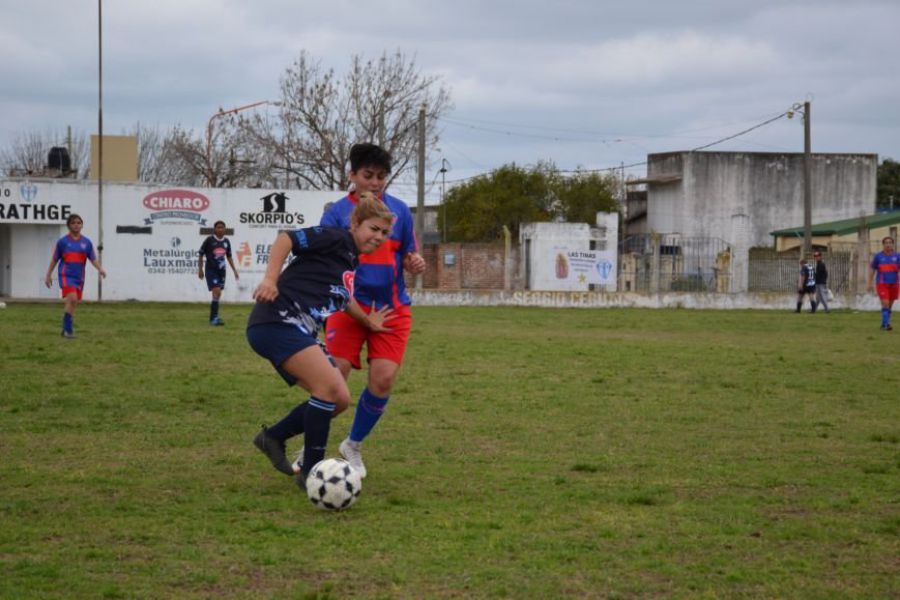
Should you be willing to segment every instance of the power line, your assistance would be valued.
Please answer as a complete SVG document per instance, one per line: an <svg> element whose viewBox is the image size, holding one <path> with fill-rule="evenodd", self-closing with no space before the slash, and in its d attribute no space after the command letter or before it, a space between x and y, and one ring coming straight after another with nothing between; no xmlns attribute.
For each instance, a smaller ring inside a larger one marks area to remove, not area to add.
<svg viewBox="0 0 900 600"><path fill-rule="evenodd" d="M788 110L753 126L736 133L701 146L690 149L689 152L693 152L705 149L736 138L767 125L788 115ZM609 172L646 165L648 161L642 161L626 165L622 165L593 169L558 170L561 173L594 173ZM491 172L486 172L467 177L448 181L446 183L455 183L462 182L488 175ZM617 141L625 141L623 138Z"/></svg>

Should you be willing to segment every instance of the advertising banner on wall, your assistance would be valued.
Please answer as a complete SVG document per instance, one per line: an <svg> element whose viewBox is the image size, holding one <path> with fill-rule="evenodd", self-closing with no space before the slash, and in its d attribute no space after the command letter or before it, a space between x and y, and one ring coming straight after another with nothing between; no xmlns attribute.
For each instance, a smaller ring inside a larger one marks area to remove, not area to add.
<svg viewBox="0 0 900 600"><path fill-rule="evenodd" d="M614 260L614 256L607 256L608 253L594 250L574 250L564 246L556 246L557 253L554 260L555 264L555 276L560 283L569 284L575 286L587 284L602 285L614 285L616 281L616 272Z"/></svg>
<svg viewBox="0 0 900 600"><path fill-rule="evenodd" d="M108 275L103 284L103 300L176 301L207 301L210 296L204 279L198 276L198 250L216 221L225 221L239 280L229 269L223 294L224 301L251 301L252 291L265 273L269 250L279 231L318 225L326 204L342 197L342 192L315 192L291 190L189 188L111 183L103 187L103 263ZM59 226L59 236L65 235L65 220L70 213L80 213L85 219L85 233L99 247L98 191L96 182L41 180L37 182L0 179L0 224L6 223L27 235L30 229L16 226L36 223ZM45 253L17 251L15 247L2 257L14 278L42 279L52 249L48 243ZM97 287L96 272L88 266L85 299L96 297L91 288Z"/></svg>
<svg viewBox="0 0 900 600"><path fill-rule="evenodd" d="M223 298L227 301L251 301L252 290L261 280L266 268L269 250L279 231L318 225L326 203L340 198L340 192L313 192L234 189L180 188L141 188L116 200L117 222L106 239L110 257L105 260L108 272L109 299L164 300L202 301L210 298L205 281L198 273L198 250L216 221L225 221L232 247L232 257L239 279L228 269ZM113 285L112 272L119 274L127 285Z"/></svg>
<svg viewBox="0 0 900 600"><path fill-rule="evenodd" d="M96 186L81 184L75 181L64 187L39 180L34 181L29 179L15 180L0 180L0 223L19 224L40 224L45 225L64 224L71 213L78 214L86 219L96 214Z"/></svg>

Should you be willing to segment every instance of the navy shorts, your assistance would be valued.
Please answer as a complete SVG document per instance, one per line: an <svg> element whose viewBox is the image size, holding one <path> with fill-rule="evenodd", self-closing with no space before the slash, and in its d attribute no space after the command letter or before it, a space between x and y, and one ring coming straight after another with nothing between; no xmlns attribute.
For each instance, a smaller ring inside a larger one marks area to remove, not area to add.
<svg viewBox="0 0 900 600"><path fill-rule="evenodd" d="M270 361L275 369L288 385L293 386L298 381L280 366L294 354L314 345L319 345L325 353L324 348L317 338L304 333L292 325L281 323L264 323L250 326L245 333L251 347L256 353ZM334 361L329 355L329 359L334 366Z"/></svg>
<svg viewBox="0 0 900 600"><path fill-rule="evenodd" d="M212 291L214 288L225 289L226 271L223 269L206 269L205 272L206 281L209 291Z"/></svg>

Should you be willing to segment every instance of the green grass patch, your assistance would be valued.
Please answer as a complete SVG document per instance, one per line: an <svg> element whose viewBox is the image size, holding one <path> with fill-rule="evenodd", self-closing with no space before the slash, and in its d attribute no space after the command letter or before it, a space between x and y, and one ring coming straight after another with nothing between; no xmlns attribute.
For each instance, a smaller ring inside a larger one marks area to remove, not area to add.
<svg viewBox="0 0 900 600"><path fill-rule="evenodd" d="M560 310L529 308L417 308L407 358L383 421L364 446L369 476L358 503L344 514L318 512L250 443L260 424L273 422L304 398L249 349L243 334L249 305L223 306L226 327L212 328L203 305L123 303L82 305L76 317L76 340L58 338L61 304L10 304L0 315L0 598L888 598L900 590L900 429L900 336L877 331L877 313L792 314L768 311ZM352 419L350 412L334 420L328 454L333 456ZM357 372L349 382L356 397L365 381Z"/></svg>

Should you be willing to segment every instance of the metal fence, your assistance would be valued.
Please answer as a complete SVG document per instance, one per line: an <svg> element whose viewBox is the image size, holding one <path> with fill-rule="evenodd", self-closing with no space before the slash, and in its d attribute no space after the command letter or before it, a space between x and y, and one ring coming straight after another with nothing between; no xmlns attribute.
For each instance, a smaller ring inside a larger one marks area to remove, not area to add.
<svg viewBox="0 0 900 600"><path fill-rule="evenodd" d="M787 291L794 291L798 289L800 270L800 256L799 251L780 253L771 248L754 248L750 250L748 281L748 292ZM865 269L870 256L881 249L880 240L872 240L868 245L865 256L859 261L860 248L857 243L834 242L825 248L818 248L822 253L828 273L828 286L834 293L857 292L862 284L854 286L854 278L859 277L861 282L867 275Z"/></svg>
<svg viewBox="0 0 900 600"><path fill-rule="evenodd" d="M731 291L733 254L732 247L720 238L687 237L676 234L639 234L622 239L619 246L619 290L624 292L657 293L672 291L682 291L726 293Z"/></svg>

